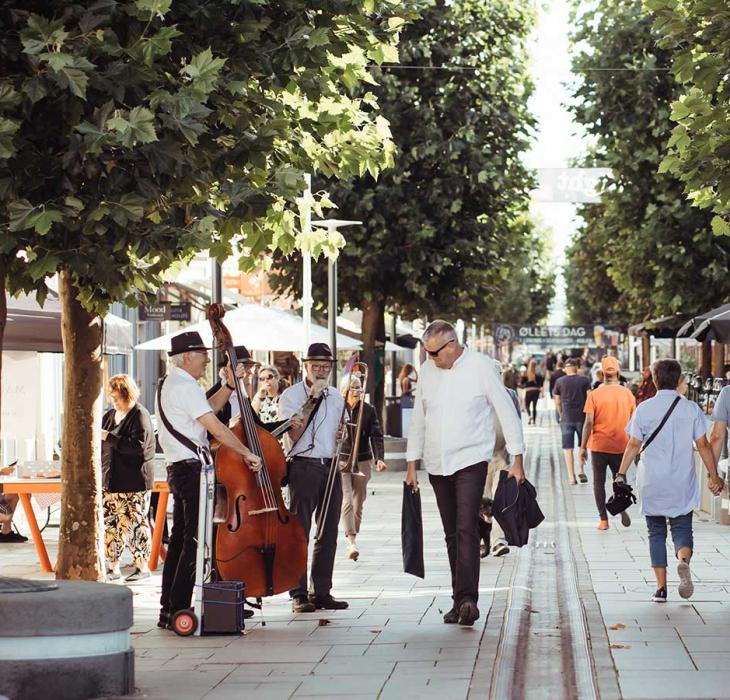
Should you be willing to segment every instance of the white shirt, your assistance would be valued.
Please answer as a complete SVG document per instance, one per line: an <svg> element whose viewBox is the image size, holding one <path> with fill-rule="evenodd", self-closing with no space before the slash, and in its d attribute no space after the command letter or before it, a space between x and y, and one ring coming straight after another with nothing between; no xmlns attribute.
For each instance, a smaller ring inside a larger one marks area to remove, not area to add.
<svg viewBox="0 0 730 700"><path fill-rule="evenodd" d="M525 449L521 421L493 360L484 355L465 349L450 369L440 369L429 359L422 365L408 437L406 460L411 461L421 459L430 474L449 476L461 469L492 458L496 439L495 413L504 432L506 450L511 455L523 454Z"/></svg>
<svg viewBox="0 0 730 700"><path fill-rule="evenodd" d="M174 429L197 445L208 448L207 429L196 419L213 411L205 396L205 392L195 379L187 371L174 366L162 384L161 402L167 419ZM168 463L197 458L198 456L168 432L160 415L160 409L156 396L155 401L158 420L158 433L159 441Z"/></svg>
<svg viewBox="0 0 730 700"><path fill-rule="evenodd" d="M286 445L289 450L288 458L300 457L331 459L336 454L336 436L344 405L344 400L340 393L333 387L328 387L327 395L320 405L315 416L309 424L297 442L293 444L287 434ZM281 396L279 404L279 419L287 419L298 413L309 397L309 387L302 381L286 389Z"/></svg>
<svg viewBox="0 0 730 700"><path fill-rule="evenodd" d="M707 430L707 420L701 408L694 402L681 398L665 425L641 456L637 477L637 487L642 515L674 517L689 513L699 506L699 487L695 465L693 441L705 435ZM654 432L674 400L679 394L673 390L659 390L655 396L639 404L626 430L627 435L643 442Z"/></svg>

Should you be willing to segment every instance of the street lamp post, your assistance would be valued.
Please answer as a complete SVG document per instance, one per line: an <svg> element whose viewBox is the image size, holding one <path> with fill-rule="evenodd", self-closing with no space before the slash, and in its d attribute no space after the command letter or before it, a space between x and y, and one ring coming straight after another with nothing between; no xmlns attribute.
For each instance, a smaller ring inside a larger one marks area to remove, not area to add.
<svg viewBox="0 0 730 700"><path fill-rule="evenodd" d="M336 324L338 303L337 294L337 260L328 260L328 328L331 351L335 360L335 365L331 377L332 385L337 387L337 343L336 339L337 333L337 322ZM329 236L333 238L338 229L346 226L361 225L362 221L331 219L310 222L312 226L316 226L320 228L327 228Z"/></svg>

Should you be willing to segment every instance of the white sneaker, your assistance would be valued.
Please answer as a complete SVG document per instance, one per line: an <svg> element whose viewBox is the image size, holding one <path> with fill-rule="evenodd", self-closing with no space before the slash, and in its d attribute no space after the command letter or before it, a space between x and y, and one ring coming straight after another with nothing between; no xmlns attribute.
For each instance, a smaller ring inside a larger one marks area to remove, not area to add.
<svg viewBox="0 0 730 700"><path fill-rule="evenodd" d="M354 561L357 561L359 556L359 551L355 543L350 543L348 546L348 558Z"/></svg>
<svg viewBox="0 0 730 700"><path fill-rule="evenodd" d="M690 567L688 562L681 560L677 567L677 571L680 581L678 592L681 598L687 599L691 597L694 591L694 586L691 575Z"/></svg>
<svg viewBox="0 0 730 700"><path fill-rule="evenodd" d="M491 555L497 557L505 555L509 552L509 548L507 544L503 541L498 541L491 547Z"/></svg>

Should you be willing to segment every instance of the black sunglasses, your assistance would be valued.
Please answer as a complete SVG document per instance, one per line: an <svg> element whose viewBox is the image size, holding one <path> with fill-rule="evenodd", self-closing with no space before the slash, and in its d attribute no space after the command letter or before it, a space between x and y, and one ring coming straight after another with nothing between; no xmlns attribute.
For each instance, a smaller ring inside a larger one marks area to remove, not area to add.
<svg viewBox="0 0 730 700"><path fill-rule="evenodd" d="M455 342L456 338L449 339L446 343L436 350L435 351L431 351L424 348L429 356L432 357L437 357L441 351L447 347L450 343Z"/></svg>
<svg viewBox="0 0 730 700"><path fill-rule="evenodd" d="M271 380L275 378L274 375L269 375L265 376L260 376L259 379L261 381L266 381Z"/></svg>

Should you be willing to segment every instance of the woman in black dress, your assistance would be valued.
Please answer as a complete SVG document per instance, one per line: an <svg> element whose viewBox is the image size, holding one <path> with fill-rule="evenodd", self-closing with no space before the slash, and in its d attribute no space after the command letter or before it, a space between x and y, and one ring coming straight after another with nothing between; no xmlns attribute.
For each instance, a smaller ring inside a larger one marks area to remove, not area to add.
<svg viewBox="0 0 730 700"><path fill-rule="evenodd" d="M537 371L537 364L536 360L532 359L528 363L528 367L522 378L521 386L525 391L525 404L528 415L528 424L535 424L537 411L537 403L541 395L544 382L544 376Z"/></svg>

